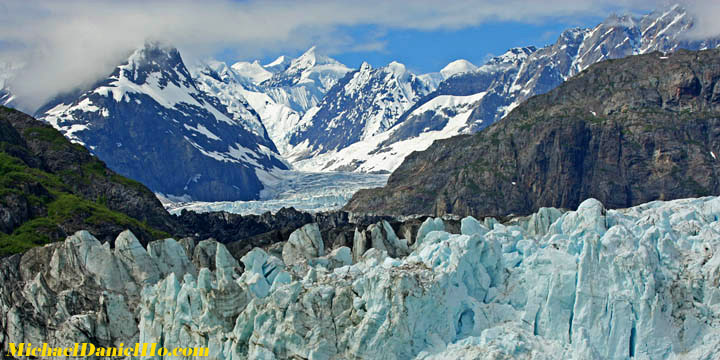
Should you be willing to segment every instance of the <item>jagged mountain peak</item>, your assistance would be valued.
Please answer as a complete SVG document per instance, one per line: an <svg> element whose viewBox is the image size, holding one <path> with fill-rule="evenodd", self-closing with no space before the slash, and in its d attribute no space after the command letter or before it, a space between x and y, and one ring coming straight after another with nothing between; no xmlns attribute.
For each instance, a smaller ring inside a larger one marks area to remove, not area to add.
<svg viewBox="0 0 720 360"><path fill-rule="evenodd" d="M125 63L116 68L116 72L112 75L117 78L122 77L136 84L141 85L146 83L150 74L156 74L160 87L167 86L167 82L171 82L180 87L189 87L193 86L191 76L184 63L179 51L174 46L159 42L147 42L142 46L132 52Z"/></svg>
<svg viewBox="0 0 720 360"><path fill-rule="evenodd" d="M316 66L327 65L342 65L341 63L334 59L317 50L317 46L312 46L308 50L298 57L292 60L290 66L286 71L289 72L305 71L306 70Z"/></svg>
<svg viewBox="0 0 720 360"><path fill-rule="evenodd" d="M277 102L288 106L296 111L303 112L318 104L326 93L339 79L352 70L343 64L319 51L313 46L300 56L290 61L289 65L285 70L275 73L268 79L259 84L266 89L267 94Z"/></svg>
<svg viewBox="0 0 720 360"><path fill-rule="evenodd" d="M372 65L365 61L363 61L359 69L361 71L367 71L373 69Z"/></svg>
<svg viewBox="0 0 720 360"><path fill-rule="evenodd" d="M116 171L144 183L154 191L170 195L185 196L200 200L255 199L263 187L257 172L287 168L267 134L259 116L242 96L236 96L232 92L238 77L224 62L208 61L194 68L194 76L187 68L178 50L172 47L148 43L135 51L105 79L84 92L63 98L44 106L38 117L54 126L70 139L84 145Z"/></svg>
<svg viewBox="0 0 720 360"><path fill-rule="evenodd" d="M504 53L498 56L494 57L485 64L486 65L511 64L519 62L524 60L533 53L537 51L537 48L534 46L530 46L526 47L520 47L512 48L508 50Z"/></svg>

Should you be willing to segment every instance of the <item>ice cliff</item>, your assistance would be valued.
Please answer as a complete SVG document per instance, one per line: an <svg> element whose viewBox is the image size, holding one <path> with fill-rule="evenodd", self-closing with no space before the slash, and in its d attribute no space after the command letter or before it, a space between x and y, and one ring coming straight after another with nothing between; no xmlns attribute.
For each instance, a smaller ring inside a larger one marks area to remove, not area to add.
<svg viewBox="0 0 720 360"><path fill-rule="evenodd" d="M143 291L141 302L140 341L160 342L167 346L209 346L213 357L227 359L449 359L718 359L720 348L720 198L708 197L664 202L654 202L623 210L607 210L594 198L583 202L577 211L564 213L545 207L534 215L504 223L463 218L461 235L446 233L441 220L430 219L422 226L414 243L398 238L391 228L382 223L356 235L353 248L324 249L318 232L311 224L297 231L283 249L281 257L256 248L241 259L245 272L234 271L240 265L218 245L214 272L206 268L180 277L173 273ZM369 249L356 256L359 245Z"/></svg>
<svg viewBox="0 0 720 360"><path fill-rule="evenodd" d="M253 250L236 260L220 242L165 239L142 246L130 232L121 233L113 248L82 231L64 241L0 260L0 308L0 343L6 353L9 343L29 342L63 346L76 342L93 342L102 346L154 341L166 347L208 346L211 359L716 359L720 356L720 196L648 203L624 210L606 210L596 199L585 200L576 211L564 212L547 207L528 217L514 219L502 224L490 217L481 222L470 217L461 220L459 235L440 219L427 219L414 234L396 230L384 220L357 231L348 246L328 246L315 223L296 230L287 242Z"/></svg>

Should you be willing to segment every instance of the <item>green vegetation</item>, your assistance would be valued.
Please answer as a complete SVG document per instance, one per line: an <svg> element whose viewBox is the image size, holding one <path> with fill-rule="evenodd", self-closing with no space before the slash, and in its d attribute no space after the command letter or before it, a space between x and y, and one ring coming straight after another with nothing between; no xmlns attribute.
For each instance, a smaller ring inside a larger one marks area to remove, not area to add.
<svg viewBox="0 0 720 360"><path fill-rule="evenodd" d="M102 162L94 158L84 163L73 164L70 168L54 174L31 166L12 154L21 154L31 156L26 148L5 142L0 142L0 202L16 216L26 214L24 218L17 221L25 221L13 229L11 233L0 232L0 256L26 251L31 248L62 239L66 233L85 226L89 228L116 227L143 231L155 238L171 237L167 233L157 230L140 221L120 212L111 210L106 196L101 195L94 199L85 199L73 190L93 184L93 180L103 178L124 185L142 192L147 192L146 188L138 182L122 177L108 170ZM45 127L33 127L24 131L24 136L49 144L50 150L68 150L74 153L79 145L72 144L54 129ZM12 110L0 109L4 112ZM16 209L29 209L24 211Z"/></svg>

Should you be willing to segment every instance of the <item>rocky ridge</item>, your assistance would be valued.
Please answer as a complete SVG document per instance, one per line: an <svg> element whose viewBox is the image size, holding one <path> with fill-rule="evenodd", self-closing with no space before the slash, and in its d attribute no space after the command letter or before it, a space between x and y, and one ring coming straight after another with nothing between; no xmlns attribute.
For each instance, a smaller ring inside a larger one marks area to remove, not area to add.
<svg viewBox="0 0 720 360"><path fill-rule="evenodd" d="M628 207L650 201L719 194L720 188L718 181L720 144L719 49L695 52L682 50L671 54L655 53L608 61L592 66L549 93L531 98L511 112L505 119L472 136L462 136L435 142L427 151L412 153L390 177L385 188L358 191L345 210L361 213L394 214L444 214L471 215L476 217L531 213L544 206L574 209L586 198L595 197L611 208Z"/></svg>

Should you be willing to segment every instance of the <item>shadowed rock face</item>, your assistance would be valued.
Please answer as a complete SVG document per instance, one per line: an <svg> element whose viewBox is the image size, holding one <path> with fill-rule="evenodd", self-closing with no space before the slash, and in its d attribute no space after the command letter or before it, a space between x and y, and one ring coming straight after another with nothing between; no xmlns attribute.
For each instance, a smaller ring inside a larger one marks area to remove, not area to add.
<svg viewBox="0 0 720 360"><path fill-rule="evenodd" d="M344 209L352 212L387 214L455 214L479 217L530 213L544 206L576 208L583 199L595 197L611 208L627 207L651 201L719 194L720 147L720 50L698 52L680 51L668 56L657 53L604 62L591 67L551 92L530 99L512 112L503 120L474 136L462 136L435 142L428 150L411 154L391 176L385 188L359 191Z"/></svg>
<svg viewBox="0 0 720 360"><path fill-rule="evenodd" d="M123 177L110 170L99 160L81 146L71 143L49 126L21 112L0 107L0 206L0 255L20 251L26 247L62 239L78 230L86 229L102 240L112 243L117 233L131 228L143 243L168 234L157 231L172 232L174 221L151 191L139 183Z"/></svg>

